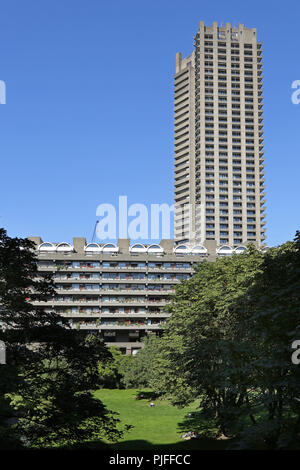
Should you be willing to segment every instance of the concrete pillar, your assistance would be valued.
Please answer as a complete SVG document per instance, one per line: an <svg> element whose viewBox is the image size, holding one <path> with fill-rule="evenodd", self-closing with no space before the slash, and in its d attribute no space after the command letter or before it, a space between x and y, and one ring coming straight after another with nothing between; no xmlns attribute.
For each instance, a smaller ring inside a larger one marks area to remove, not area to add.
<svg viewBox="0 0 300 470"><path fill-rule="evenodd" d="M73 244L75 252L83 253L84 252L84 248L86 245L86 239L82 237L74 237L73 240Z"/></svg>

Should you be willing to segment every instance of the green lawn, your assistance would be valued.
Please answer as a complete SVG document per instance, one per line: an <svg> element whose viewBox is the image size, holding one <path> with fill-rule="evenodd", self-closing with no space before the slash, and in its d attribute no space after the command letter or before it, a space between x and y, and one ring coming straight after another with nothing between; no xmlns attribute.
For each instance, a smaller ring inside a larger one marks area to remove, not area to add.
<svg viewBox="0 0 300 470"><path fill-rule="evenodd" d="M105 404L107 408L118 413L122 423L134 426L134 428L127 432L122 439L118 443L111 445L111 448L118 450L147 449L155 450L162 449L224 449L228 443L211 439L194 439L187 441L183 440L180 436L187 430L193 430L193 420L187 417L188 413L193 412L197 412L197 404L191 405L183 409L179 409L172 406L169 402L162 400L153 400L156 406L152 408L149 405L149 397L139 400L134 399L140 390L120 390L102 389L95 392L95 396L99 398ZM150 391L144 390L145 395Z"/></svg>

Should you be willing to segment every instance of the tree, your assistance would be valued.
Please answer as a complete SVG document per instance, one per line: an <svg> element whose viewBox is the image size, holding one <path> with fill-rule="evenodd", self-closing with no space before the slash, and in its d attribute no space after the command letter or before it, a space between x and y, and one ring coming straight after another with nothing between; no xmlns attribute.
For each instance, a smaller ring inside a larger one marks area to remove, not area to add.
<svg viewBox="0 0 300 470"><path fill-rule="evenodd" d="M298 231L295 241L262 253L249 246L247 253L219 259L215 263L201 262L194 277L178 286L169 310L173 314L166 326L152 380L152 384L158 392L167 394L175 404L183 406L195 399L199 399L200 405L214 416L221 433L239 435L243 446L260 445L258 436L262 436L262 443L269 448L275 448L295 442L300 422L295 400L299 386L299 368L291 363L291 346L293 339L299 339L300 237Z"/></svg>
<svg viewBox="0 0 300 470"><path fill-rule="evenodd" d="M144 344L144 348L139 351L131 360L123 364L120 370L123 375L123 379L122 380L126 388L136 388L149 387L150 380L152 376L154 370L156 366L156 356L158 352L159 343L159 339L155 336L151 336L146 338Z"/></svg>
<svg viewBox="0 0 300 470"><path fill-rule="evenodd" d="M253 283L262 263L262 254L251 248L248 255L237 255L230 258L220 258L215 263L203 262L198 266L196 274L189 280L177 286L175 296L168 310L172 315L168 322L164 332L160 356L158 360L158 366L154 374L152 382L156 389L160 392L167 389L167 394L172 396L172 401L181 407L199 397L202 406L213 411L218 421L221 432L225 433L228 422L228 416L238 413L245 400L246 379L248 374L244 363L237 360L244 345L240 340L237 328L238 322L235 306L248 287ZM231 356L236 355L235 368L231 367Z"/></svg>
<svg viewBox="0 0 300 470"><path fill-rule="evenodd" d="M108 388L124 388L124 381L123 383L124 371L131 365L129 365L134 358L130 355L123 355L119 349L115 347L110 347L109 350L111 354L111 360L104 362L100 362L98 366L98 370L100 377L100 381L101 387Z"/></svg>
<svg viewBox="0 0 300 470"><path fill-rule="evenodd" d="M293 364L291 358L292 351L291 346L294 340L300 339L300 323L299 318L300 308L300 234L297 230L294 242L288 242L267 252L264 257L263 269L255 284L248 292L248 304L252 314L248 321L249 330L255 347L255 353L251 366L253 370L254 386L257 391L255 398L255 406L259 405L264 411L264 415L256 420L255 425L244 431L243 436L246 443L255 438L255 427L260 426L260 434L264 436L265 443L270 448L299 446L300 416L299 396L300 376L300 370L298 366Z"/></svg>
<svg viewBox="0 0 300 470"><path fill-rule="evenodd" d="M41 279L38 272L33 243L28 240L8 237L5 229L0 229L0 339L5 342L7 349L7 365L1 366L1 391L15 411L17 422L9 427L5 427L6 435L14 435L23 445L43 447L77 445L86 441L105 437L112 440L117 439L123 432L118 428L118 421L113 413L107 410L101 402L93 397L90 391L99 385L98 362L110 360L111 355L98 335L85 335L70 328L67 320L32 303L33 301L46 300L54 294L52 280L47 276Z"/></svg>

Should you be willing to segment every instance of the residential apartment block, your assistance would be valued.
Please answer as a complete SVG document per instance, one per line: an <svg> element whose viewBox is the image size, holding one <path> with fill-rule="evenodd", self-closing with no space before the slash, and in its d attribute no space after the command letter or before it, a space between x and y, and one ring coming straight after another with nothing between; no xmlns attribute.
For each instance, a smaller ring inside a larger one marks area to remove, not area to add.
<svg viewBox="0 0 300 470"><path fill-rule="evenodd" d="M194 38L194 50L190 56L183 58L179 52L176 56L175 91L174 97L175 113L175 160L174 164L175 206L174 237L177 242L202 243L206 241L215 241L217 247L226 246L230 249L252 242L259 248L264 246L265 236L265 182L264 175L262 53L262 45L257 39L256 28L247 28L241 24L237 27L233 27L228 23L224 26L220 26L215 22L210 26L206 26L200 21L198 30Z"/></svg>
<svg viewBox="0 0 300 470"><path fill-rule="evenodd" d="M132 354L142 347L144 337L153 334L159 335L169 314L162 310L168 303L176 285L193 274L195 264L205 260L214 260L217 255L215 251L210 252L205 246L186 247L182 245L175 247L173 240L162 240L160 244L146 245L136 243L131 246L128 239L120 239L117 245L110 243L100 245L96 243L87 243L84 238L73 238L73 244L43 242L40 237L28 237L35 243L40 275L51 273L54 279L56 295L45 302L39 302L46 310L55 312L64 317L70 318L71 327L89 332L100 331L107 345L115 345L125 353Z"/></svg>

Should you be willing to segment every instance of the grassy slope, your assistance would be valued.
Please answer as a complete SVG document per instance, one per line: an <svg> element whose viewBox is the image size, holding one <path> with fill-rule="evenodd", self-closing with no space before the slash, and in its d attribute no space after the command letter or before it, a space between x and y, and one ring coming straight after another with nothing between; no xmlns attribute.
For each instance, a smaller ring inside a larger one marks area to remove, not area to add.
<svg viewBox="0 0 300 470"><path fill-rule="evenodd" d="M108 409L118 412L120 420L125 424L133 425L135 427L124 435L123 439L116 444L112 445L112 448L121 450L128 449L162 449L166 448L181 449L209 449L224 448L226 443L207 439L184 441L180 436L187 430L193 430L190 426L186 429L180 427L185 421L188 413L197 411L197 404L191 405L183 409L179 409L170 405L168 402L160 400L154 400L155 407L150 408L149 403L149 399L136 400L135 397L140 391L132 389L130 390L114 390L102 389L95 392L96 396L101 399Z"/></svg>

